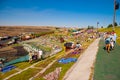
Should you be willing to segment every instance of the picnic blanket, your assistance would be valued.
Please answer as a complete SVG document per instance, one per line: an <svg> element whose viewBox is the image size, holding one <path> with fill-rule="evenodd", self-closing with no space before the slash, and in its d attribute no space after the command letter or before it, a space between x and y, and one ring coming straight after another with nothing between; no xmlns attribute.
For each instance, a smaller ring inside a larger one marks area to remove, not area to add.
<svg viewBox="0 0 120 80"><path fill-rule="evenodd" d="M77 60L77 58L63 58L57 61L60 63L64 63L65 64L71 62L76 62Z"/></svg>
<svg viewBox="0 0 120 80"><path fill-rule="evenodd" d="M2 68L1 72L3 72L4 73L9 71L17 67L14 67L16 66L10 65L8 66L7 66L3 68Z"/></svg>

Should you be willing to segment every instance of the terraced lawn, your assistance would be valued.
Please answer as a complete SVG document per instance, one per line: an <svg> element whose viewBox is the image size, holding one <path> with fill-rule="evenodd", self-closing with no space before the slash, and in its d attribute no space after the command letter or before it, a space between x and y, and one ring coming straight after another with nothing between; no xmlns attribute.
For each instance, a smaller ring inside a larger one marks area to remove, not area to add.
<svg viewBox="0 0 120 80"><path fill-rule="evenodd" d="M76 55L67 55L66 51L65 53L64 43L61 44L61 42L59 45L64 49L60 52L50 57L47 58L47 59L37 62L39 63L34 66L36 68L30 68L22 72L21 73L14 76L8 79L13 80L18 80L19 77L19 80L27 80L39 72L44 68L50 63L54 60L57 60L63 57L66 57L64 58L69 57L73 57L77 58L81 55L80 54ZM43 80L43 76L44 76L50 72L54 70L56 69L54 68L61 67L62 67L62 72L60 74L59 80L62 80L63 77L66 72L74 63L62 64L61 64L56 61L51 67L46 70L43 74L38 76L38 77L35 78L35 80L38 79L39 80ZM15 64L16 67L21 70L26 68L34 64L30 64L27 62L21 62L23 63L19 63ZM82 45L84 50L85 50L94 39L89 41L87 41L85 40L89 37L87 36L86 36L84 41ZM10 72L7 76L6 72L4 76L6 77L1 78L1 76L3 76L1 73L0 76L1 79L5 79L4 78L9 76ZM73 40L73 37L70 37L70 39L69 38L66 40L70 41L69 40L71 41L72 38ZM16 70L12 73L10 70L11 74L15 73L15 71L18 72ZM59 43L55 43L57 44Z"/></svg>

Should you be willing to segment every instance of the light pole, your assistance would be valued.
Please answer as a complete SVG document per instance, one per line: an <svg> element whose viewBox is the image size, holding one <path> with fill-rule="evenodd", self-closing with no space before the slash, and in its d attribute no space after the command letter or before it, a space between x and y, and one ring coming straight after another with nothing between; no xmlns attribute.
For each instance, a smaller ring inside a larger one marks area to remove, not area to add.
<svg viewBox="0 0 120 80"><path fill-rule="evenodd" d="M114 0L114 10L113 21L113 30L115 30L115 25L116 13L116 0Z"/></svg>
<svg viewBox="0 0 120 80"><path fill-rule="evenodd" d="M97 22L97 33L98 31L98 26L99 22Z"/></svg>

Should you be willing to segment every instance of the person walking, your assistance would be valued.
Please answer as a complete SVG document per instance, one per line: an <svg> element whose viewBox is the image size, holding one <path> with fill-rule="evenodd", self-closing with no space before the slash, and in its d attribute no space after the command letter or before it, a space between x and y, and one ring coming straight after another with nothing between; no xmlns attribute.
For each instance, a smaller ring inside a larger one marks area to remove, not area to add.
<svg viewBox="0 0 120 80"><path fill-rule="evenodd" d="M110 45L111 47L110 42L110 37L109 33L108 33L105 39L105 47L108 53L110 52Z"/></svg>

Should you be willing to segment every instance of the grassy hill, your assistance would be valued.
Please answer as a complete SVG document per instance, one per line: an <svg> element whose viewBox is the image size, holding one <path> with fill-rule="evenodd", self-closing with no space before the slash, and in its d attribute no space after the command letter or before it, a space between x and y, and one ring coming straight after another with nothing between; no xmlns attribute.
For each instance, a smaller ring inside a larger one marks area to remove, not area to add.
<svg viewBox="0 0 120 80"><path fill-rule="evenodd" d="M116 27L115 26L115 31L117 35L117 42L120 46L120 26ZM101 32L105 32L112 31L113 28L112 27L110 28L102 28L98 30Z"/></svg>

